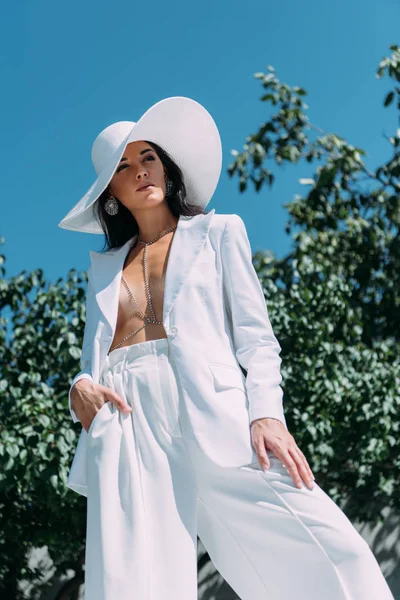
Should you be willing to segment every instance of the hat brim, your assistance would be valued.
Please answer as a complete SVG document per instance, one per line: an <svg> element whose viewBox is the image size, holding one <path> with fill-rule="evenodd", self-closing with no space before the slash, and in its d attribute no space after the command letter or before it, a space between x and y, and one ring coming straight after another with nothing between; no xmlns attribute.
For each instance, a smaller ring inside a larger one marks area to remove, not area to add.
<svg viewBox="0 0 400 600"><path fill-rule="evenodd" d="M134 141L146 140L157 144L167 152L180 168L182 172L189 202L204 208L211 199L219 181L222 165L222 148L220 136L215 123L211 116L201 104L189 98L177 96L164 99L150 107L133 126L87 192L58 224L59 228L95 234L104 234L103 230L95 215L94 204L110 182L128 144Z"/></svg>

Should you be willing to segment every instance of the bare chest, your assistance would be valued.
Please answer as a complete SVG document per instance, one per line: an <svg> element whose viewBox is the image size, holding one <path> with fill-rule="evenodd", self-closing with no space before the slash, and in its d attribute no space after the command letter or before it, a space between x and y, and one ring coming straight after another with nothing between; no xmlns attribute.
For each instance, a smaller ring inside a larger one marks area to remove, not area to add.
<svg viewBox="0 0 400 600"><path fill-rule="evenodd" d="M170 245L167 240L161 244L148 245L146 249L142 246L133 249L125 264L122 274L125 282L121 282L119 305L119 323L127 323L130 318L140 317L140 311L152 319L152 308L158 320L162 320L162 316L165 286L165 278L169 255Z"/></svg>

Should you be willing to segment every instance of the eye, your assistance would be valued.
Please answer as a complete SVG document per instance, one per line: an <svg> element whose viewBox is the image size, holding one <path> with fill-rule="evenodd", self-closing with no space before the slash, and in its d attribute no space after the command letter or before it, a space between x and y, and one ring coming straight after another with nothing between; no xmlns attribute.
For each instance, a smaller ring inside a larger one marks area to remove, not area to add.
<svg viewBox="0 0 400 600"><path fill-rule="evenodd" d="M124 168L130 166L126 163L124 163L118 167L116 171L116 173L117 173L124 169ZM143 161L144 162L149 159L154 162L155 158L153 155L149 155L145 157Z"/></svg>

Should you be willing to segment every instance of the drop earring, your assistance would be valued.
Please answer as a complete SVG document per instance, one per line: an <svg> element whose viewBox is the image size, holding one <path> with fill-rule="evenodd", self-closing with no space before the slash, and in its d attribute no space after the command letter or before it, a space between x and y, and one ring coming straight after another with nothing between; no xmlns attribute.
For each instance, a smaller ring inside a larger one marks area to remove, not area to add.
<svg viewBox="0 0 400 600"><path fill-rule="evenodd" d="M107 213L112 216L116 215L118 212L118 203L116 199L113 195L110 195L104 205L104 208Z"/></svg>
<svg viewBox="0 0 400 600"><path fill-rule="evenodd" d="M168 179L166 183L166 197L169 197L171 195L173 187L173 185L172 181Z"/></svg>

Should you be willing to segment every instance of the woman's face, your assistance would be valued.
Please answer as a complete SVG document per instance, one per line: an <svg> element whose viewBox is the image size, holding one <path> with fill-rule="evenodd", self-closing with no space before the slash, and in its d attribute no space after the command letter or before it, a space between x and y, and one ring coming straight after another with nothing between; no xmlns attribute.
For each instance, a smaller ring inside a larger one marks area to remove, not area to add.
<svg viewBox="0 0 400 600"><path fill-rule="evenodd" d="M128 144L117 168L109 184L109 191L122 202L123 205L133 213L137 210L157 205L164 201L166 188L166 171L162 163L154 149L147 142L141 141L137 141ZM147 183L150 183L154 185L144 190L137 190Z"/></svg>

